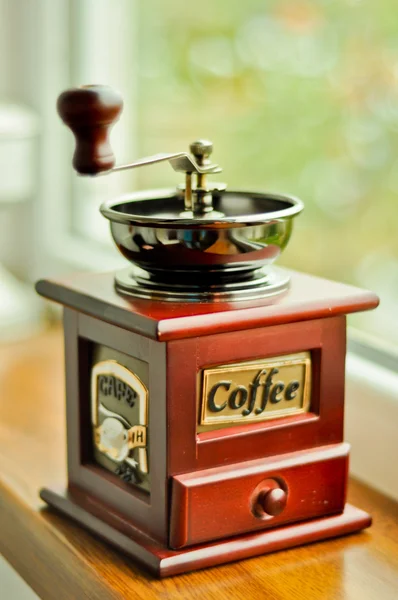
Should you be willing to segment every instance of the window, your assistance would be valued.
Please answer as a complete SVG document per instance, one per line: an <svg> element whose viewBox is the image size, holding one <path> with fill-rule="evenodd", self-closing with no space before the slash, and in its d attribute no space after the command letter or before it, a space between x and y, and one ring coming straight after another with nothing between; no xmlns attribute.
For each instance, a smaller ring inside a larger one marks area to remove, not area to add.
<svg viewBox="0 0 398 600"><path fill-rule="evenodd" d="M34 108L41 119L41 143L38 155L39 182L32 228L26 221L26 239L32 240L31 278L79 268L105 270L125 265L110 241L107 221L98 214L98 205L105 199L135 189L175 186L179 178L166 164L95 179L77 178L70 167L74 141L55 113L56 96L65 88L86 83L106 83L119 88L125 99L125 109L111 136L118 164L162 151L180 151L197 137L208 137L215 142L215 160L223 166L223 176L230 187L286 192L303 198L306 211L296 220L294 235L281 263L292 268L372 289L382 297L379 310L352 317L351 325L372 339L372 351L379 344L390 365L397 365L398 329L396 310L398 299L398 26L395 0L364 2L360 0L247 0L243 2L203 0L198 4L181 0L35 0L6 2L8 29L2 27L0 65L4 73L1 92ZM393 414L378 408L382 423L392 422ZM363 369L355 365L355 376L361 380ZM392 397L397 386L389 386L385 396ZM16 214L19 223L30 216ZM387 439L382 431L378 439Z"/></svg>
<svg viewBox="0 0 398 600"><path fill-rule="evenodd" d="M398 299L397 193L398 119L398 26L392 18L393 0L381 0L377 3L279 0L265 4L259 0L240 3L202 1L199 11L181 0L142 2L123 0L83 0L67 2L44 2L47 19L47 80L52 85L44 98L49 137L44 182L51 162L54 176L44 191L48 204L58 204L44 226L59 240L59 224L66 228L58 257L86 256L85 264L101 268L97 256L109 265L121 264L109 242L108 223L97 213L100 201L127 190L176 184L178 177L164 165L92 180L75 177L70 167L71 136L59 123L54 112L55 96L64 86L104 81L122 90L126 107L112 137L118 163L161 151L185 150L190 141L200 136L213 138L216 159L223 167L229 187L283 191L302 197L307 210L296 221L293 239L281 263L297 269L373 289L380 294L383 303L376 312L354 316L351 324L394 345L398 337L398 322L393 311ZM56 20L58 26L49 31L51 19ZM58 57L54 50L54 39L58 45ZM60 77L59 59L65 76Z"/></svg>
<svg viewBox="0 0 398 600"><path fill-rule="evenodd" d="M353 0L274 0L265 4L260 0L238 2L202 0L200 10L181 0L141 2L134 0L38 0L30 4L17 0L6 5L9 27L2 36L3 54L11 58L2 65L8 94L34 107L41 117L42 137L38 161L40 177L36 217L36 275L73 267L105 269L124 264L111 245L107 221L98 214L100 201L133 189L174 186L179 178L165 165L94 179L77 178L70 167L73 144L70 133L63 127L55 111L56 97L63 88L84 83L105 82L122 90L126 106L112 137L118 163L157 152L183 150L197 136L213 138L216 159L223 167L228 187L284 191L303 198L306 210L296 221L293 239L281 262L293 268L373 289L382 297L379 310L353 317L351 324L391 345L397 345L398 329L395 308L398 298L397 176L398 136L398 25L391 17L395 7L393 0L366 3Z"/></svg>

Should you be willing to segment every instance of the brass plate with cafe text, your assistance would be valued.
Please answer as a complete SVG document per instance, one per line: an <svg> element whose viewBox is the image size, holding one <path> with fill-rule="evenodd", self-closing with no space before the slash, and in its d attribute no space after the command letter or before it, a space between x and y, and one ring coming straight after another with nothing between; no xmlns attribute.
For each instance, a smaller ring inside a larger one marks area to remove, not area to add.
<svg viewBox="0 0 398 600"><path fill-rule="evenodd" d="M91 415L93 450L93 456L95 463L111 472L124 482L150 493L149 444L148 416L149 410L148 364L141 360L100 344L93 346L93 358L91 368Z"/></svg>
<svg viewBox="0 0 398 600"><path fill-rule="evenodd" d="M311 352L301 352L294 354L235 364L224 365L205 369L201 372L201 399L198 432L221 428L232 424L236 425L256 422L288 416L309 411L311 399Z"/></svg>

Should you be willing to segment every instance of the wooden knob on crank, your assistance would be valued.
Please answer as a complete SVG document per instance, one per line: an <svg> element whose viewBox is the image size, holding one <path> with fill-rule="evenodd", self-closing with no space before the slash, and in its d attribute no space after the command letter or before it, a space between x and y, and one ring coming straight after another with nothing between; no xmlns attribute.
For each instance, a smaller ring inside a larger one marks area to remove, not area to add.
<svg viewBox="0 0 398 600"><path fill-rule="evenodd" d="M112 168L116 161L109 140L109 134L112 126L118 119L123 106L123 101L120 93L107 86L93 85L67 90L60 95L57 102L57 110L62 120L74 133L76 144L73 160L73 166L78 173L88 175L94 175Z"/></svg>

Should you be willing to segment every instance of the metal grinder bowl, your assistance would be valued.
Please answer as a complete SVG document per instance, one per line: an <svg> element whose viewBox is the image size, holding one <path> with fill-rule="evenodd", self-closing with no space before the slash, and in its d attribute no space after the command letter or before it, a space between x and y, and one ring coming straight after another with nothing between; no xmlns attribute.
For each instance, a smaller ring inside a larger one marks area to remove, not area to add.
<svg viewBox="0 0 398 600"><path fill-rule="evenodd" d="M137 160L129 164L115 166L115 159L109 140L110 129L119 117L123 104L121 95L107 86L91 85L64 91L58 98L57 107L60 117L74 134L76 143L72 164L80 175L91 176L114 173L126 169L139 168L167 161L174 170L185 175L185 181L174 190L159 190L152 192L141 192L104 203L100 209L103 215L110 220L112 236L119 250L133 264L128 270L115 274L115 285L119 292L145 298L179 301L209 301L260 298L280 293L288 288L289 279L285 272L269 268L286 246L291 235L293 219L303 208L301 201L295 198L280 195L245 192L225 191L226 185L211 183L207 177L222 171L221 167L209 159L213 149L212 141L199 139L190 144L189 152L160 153Z"/></svg>
<svg viewBox="0 0 398 600"><path fill-rule="evenodd" d="M232 300L256 298L279 293L288 287L288 277L269 267L279 256L287 245L292 232L293 218L303 210L303 204L299 199L284 195L237 191L212 191L212 210L199 217L184 209L181 194L174 189L140 192L103 203L99 210L110 222L112 236L118 249L135 266L116 275L116 285L119 290L132 295L170 300Z"/></svg>

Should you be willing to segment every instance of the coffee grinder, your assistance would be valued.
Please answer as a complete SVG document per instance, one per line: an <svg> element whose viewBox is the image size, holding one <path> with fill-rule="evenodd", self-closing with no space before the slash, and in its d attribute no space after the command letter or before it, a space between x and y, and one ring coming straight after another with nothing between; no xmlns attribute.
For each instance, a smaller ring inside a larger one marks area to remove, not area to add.
<svg viewBox="0 0 398 600"><path fill-rule="evenodd" d="M182 177L176 188L137 192L105 202L100 209L109 224L116 246L129 263L120 273L88 273L37 282L38 293L64 306L68 487L64 492L44 487L40 496L49 504L162 577L262 554L357 531L370 526L370 515L346 503L349 445L343 441L346 338L346 314L376 308L379 299L373 293L305 274L273 266L291 237L294 220L304 207L300 200L286 195L229 190L225 184L212 181L222 170L211 158L212 142L197 139L187 152L157 154L116 168L108 133L123 108L120 94L105 86L88 86L63 92L58 101L58 113L76 136L73 166L80 175L104 175L130 168L152 168L164 160Z"/></svg>

